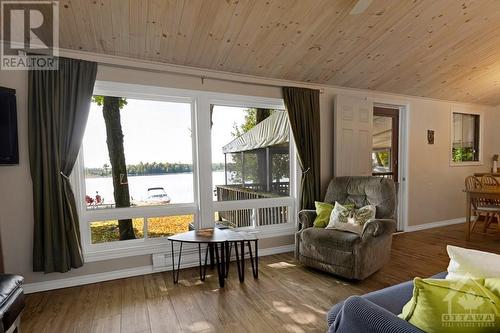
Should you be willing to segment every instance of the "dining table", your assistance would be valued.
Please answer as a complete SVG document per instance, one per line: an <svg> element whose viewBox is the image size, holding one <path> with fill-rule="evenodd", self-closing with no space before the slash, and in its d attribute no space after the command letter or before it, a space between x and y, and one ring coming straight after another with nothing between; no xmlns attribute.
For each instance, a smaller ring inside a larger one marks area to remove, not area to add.
<svg viewBox="0 0 500 333"><path fill-rule="evenodd" d="M466 194L466 240L468 241L470 240L471 226L471 221L472 201L477 199L479 201L486 200L496 201L500 202L500 187L492 187L488 188L465 189L464 191Z"/></svg>

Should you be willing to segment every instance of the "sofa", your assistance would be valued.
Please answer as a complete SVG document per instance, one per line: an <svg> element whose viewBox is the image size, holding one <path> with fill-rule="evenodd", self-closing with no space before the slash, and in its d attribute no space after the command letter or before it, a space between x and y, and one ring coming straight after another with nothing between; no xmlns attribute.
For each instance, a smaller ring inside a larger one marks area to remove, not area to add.
<svg viewBox="0 0 500 333"><path fill-rule="evenodd" d="M397 316L401 313L404 305L412 298L413 292L413 281L409 281L360 296L352 296L334 306L327 314L328 333L349 333L353 332L376 333L423 333L423 331ZM437 279L441 278L445 278L447 273L444 272L432 277Z"/></svg>
<svg viewBox="0 0 500 333"><path fill-rule="evenodd" d="M299 212L299 228L295 235L295 255L297 260L307 266L325 271L349 279L363 280L384 266L390 258L392 235L396 230L396 224L394 217L396 206L396 194L395 185L392 179L367 176L357 177L337 177L330 181L324 201L328 203L354 203L357 208L370 204L376 205L376 218L366 223L361 234L332 229L314 228L313 224L316 214L316 210L303 210Z"/></svg>
<svg viewBox="0 0 500 333"><path fill-rule="evenodd" d="M25 295L22 287L23 277L11 274L0 274L0 333L6 332L11 333L17 333L20 322L20 317L25 305Z"/></svg>

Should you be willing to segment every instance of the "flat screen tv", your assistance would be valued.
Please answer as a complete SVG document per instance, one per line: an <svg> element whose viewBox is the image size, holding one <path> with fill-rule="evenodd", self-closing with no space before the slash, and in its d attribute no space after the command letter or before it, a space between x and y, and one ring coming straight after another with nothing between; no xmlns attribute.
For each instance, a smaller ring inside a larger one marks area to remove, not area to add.
<svg viewBox="0 0 500 333"><path fill-rule="evenodd" d="M18 142L17 115L15 89L0 87L0 165L10 165L19 163Z"/></svg>

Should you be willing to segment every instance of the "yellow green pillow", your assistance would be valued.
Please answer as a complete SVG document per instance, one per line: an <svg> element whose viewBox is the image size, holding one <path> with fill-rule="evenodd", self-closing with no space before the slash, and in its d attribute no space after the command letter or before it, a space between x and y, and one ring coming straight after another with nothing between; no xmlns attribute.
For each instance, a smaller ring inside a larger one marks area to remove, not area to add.
<svg viewBox="0 0 500 333"><path fill-rule="evenodd" d="M331 212L332 211L334 206L328 203L315 201L315 206L317 215L313 223L313 226L319 228L324 228L328 225Z"/></svg>
<svg viewBox="0 0 500 333"><path fill-rule="evenodd" d="M334 207L334 205L328 203L315 201L315 206L317 215L313 223L313 226L319 228L324 228L329 224L330 216ZM352 203L348 203L343 205L344 207L350 211L354 209L355 207L356 206Z"/></svg>
<svg viewBox="0 0 500 333"><path fill-rule="evenodd" d="M500 325L500 278L447 280L441 279L428 279L414 278L414 284L413 297L404 307L399 317L407 321L425 332L430 333L438 332L443 333L469 333L498 332Z"/></svg>

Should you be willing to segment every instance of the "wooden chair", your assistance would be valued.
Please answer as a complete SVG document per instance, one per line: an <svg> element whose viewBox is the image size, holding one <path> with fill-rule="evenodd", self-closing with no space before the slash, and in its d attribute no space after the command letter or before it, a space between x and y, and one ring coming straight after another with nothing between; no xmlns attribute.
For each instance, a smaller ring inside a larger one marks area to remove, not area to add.
<svg viewBox="0 0 500 333"><path fill-rule="evenodd" d="M496 188L500 187L500 183L496 178L491 175L485 175L481 177L481 184L483 188Z"/></svg>
<svg viewBox="0 0 500 333"><path fill-rule="evenodd" d="M465 180L465 186L467 190L471 190L478 189L482 188L482 184L478 177L472 176L467 176Z"/></svg>
<svg viewBox="0 0 500 333"><path fill-rule="evenodd" d="M500 214L500 206L492 205L490 202L476 198L471 200L472 210L472 215L477 217L472 224L471 232L473 232L476 225L480 217L484 217L484 225L483 232L485 232L492 220L495 215ZM480 179L474 176L468 176L465 180L465 184L466 190L476 190L484 188Z"/></svg>
<svg viewBox="0 0 500 333"><path fill-rule="evenodd" d="M500 201L496 200L490 200L485 204L493 208L497 207L497 211L490 214L484 224L483 231L485 234L487 230L493 222L497 222L497 228L500 228L498 225L498 221L500 217ZM491 175L485 175L481 177L481 184L483 188L487 189L491 189L500 188L500 183L496 178ZM496 220L493 219L496 218Z"/></svg>

